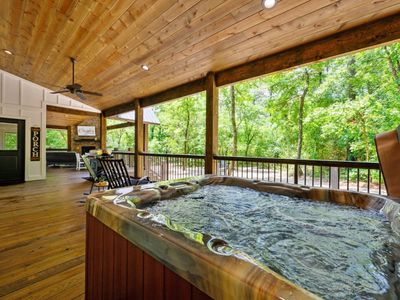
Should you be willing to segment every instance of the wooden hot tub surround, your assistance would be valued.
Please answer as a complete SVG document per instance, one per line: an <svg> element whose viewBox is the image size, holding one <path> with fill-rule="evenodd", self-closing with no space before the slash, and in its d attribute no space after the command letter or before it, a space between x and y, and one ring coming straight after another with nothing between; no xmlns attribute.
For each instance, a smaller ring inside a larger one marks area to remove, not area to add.
<svg viewBox="0 0 400 300"><path fill-rule="evenodd" d="M400 232L399 218L400 205L385 197L344 191L302 187L293 185L272 183L218 176L208 176L183 182L166 182L137 191L132 187L108 191L89 196L87 203L87 260L86 295L87 299L98 299L102 293L104 299L114 298L123 299L256 299L320 299L319 297L292 283L242 252L233 249L223 241L204 234L189 231L172 222L167 218L156 217L141 209L142 204L174 197L192 192L202 185L217 184L241 186L264 192L269 192L321 201L327 201L354 206L365 209L382 210L390 221L394 231Z"/></svg>

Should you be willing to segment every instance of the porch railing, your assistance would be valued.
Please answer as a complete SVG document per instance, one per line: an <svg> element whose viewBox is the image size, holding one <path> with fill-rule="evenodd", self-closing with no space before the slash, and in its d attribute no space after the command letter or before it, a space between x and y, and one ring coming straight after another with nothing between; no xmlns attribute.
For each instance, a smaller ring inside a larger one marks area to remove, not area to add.
<svg viewBox="0 0 400 300"><path fill-rule="evenodd" d="M380 163L364 162L319 160L290 159L243 157L220 156L214 156L218 175L225 175L258 180L265 180L274 182L298 184L307 186L332 188L386 195L386 192L379 164ZM144 161L144 174L152 180L158 181L175 179L195 176L204 175L205 155L165 154L143 153ZM129 168L134 168L134 152L124 151L113 151L114 157L123 159Z"/></svg>
<svg viewBox="0 0 400 300"><path fill-rule="evenodd" d="M153 180L167 180L191 177L196 176L204 175L205 157L201 155L168 154L164 154L144 153L144 161L145 175L148 176Z"/></svg>
<svg viewBox="0 0 400 300"><path fill-rule="evenodd" d="M315 187L322 187L364 192L378 194L386 194L379 163L343 161L321 160L290 159L268 158L240 157L220 156L213 156L217 164L217 174L260 180L264 180L283 183L289 183Z"/></svg>

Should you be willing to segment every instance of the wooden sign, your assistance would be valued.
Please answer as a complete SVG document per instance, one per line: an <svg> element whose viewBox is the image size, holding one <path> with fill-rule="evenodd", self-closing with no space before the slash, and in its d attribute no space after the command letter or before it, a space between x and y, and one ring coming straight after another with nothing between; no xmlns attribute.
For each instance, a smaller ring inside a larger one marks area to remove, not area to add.
<svg viewBox="0 0 400 300"><path fill-rule="evenodd" d="M31 127L31 161L40 161L40 127Z"/></svg>

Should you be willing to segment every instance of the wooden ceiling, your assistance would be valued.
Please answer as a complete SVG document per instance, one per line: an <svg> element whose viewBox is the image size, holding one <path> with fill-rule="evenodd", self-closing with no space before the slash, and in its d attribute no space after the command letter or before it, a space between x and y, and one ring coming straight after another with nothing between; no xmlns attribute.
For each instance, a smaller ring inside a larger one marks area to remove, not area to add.
<svg viewBox="0 0 400 300"><path fill-rule="evenodd" d="M74 126L79 124L88 119L94 118L91 116L77 115L48 111L46 115L46 125L49 127L61 127Z"/></svg>
<svg viewBox="0 0 400 300"><path fill-rule="evenodd" d="M77 125L88 119L99 118L100 114L92 112L82 111L84 110L79 110L47 105L46 122L47 127L64 127Z"/></svg>
<svg viewBox="0 0 400 300"><path fill-rule="evenodd" d="M88 90L94 90L104 93L102 97L90 97L84 103L103 110L130 101L135 98L144 97L205 76L208 71L218 71L331 35L337 32L400 12L400 2L396 0L282 0L271 10L262 9L260 0L70 0L1 0L0 21L0 49L10 49L15 55L8 55L0 51L0 68L55 90L71 81L69 56L77 57L76 80ZM141 69L142 64L148 65L151 69L146 72Z"/></svg>

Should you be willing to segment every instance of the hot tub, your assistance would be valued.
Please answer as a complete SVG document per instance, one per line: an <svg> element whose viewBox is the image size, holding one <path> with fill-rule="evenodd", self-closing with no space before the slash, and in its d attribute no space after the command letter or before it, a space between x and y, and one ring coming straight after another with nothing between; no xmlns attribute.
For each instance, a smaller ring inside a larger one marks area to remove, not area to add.
<svg viewBox="0 0 400 300"><path fill-rule="evenodd" d="M271 265L254 255L248 255L252 248L235 241L228 241L212 232L197 231L182 225L183 221L161 213L163 208L156 206L168 199L179 199L169 201L172 208L181 206L179 198L188 195L193 201L202 189L213 186L217 189L225 187L239 187L247 189L248 193L271 193L295 198L297 202L307 199L321 203L330 202L353 207L372 212L371 223L365 214L360 217L367 224L376 224L379 214L386 219L383 224L389 226L395 242L384 247L378 258L389 274L387 279L379 280L377 297L393 299L397 298L397 291L399 271L397 241L397 235L400 231L400 205L385 197L343 191L255 181L229 177L208 176L182 181L166 182L136 190L132 187L109 191L89 196L87 203L87 236L86 295L88 299L110 298L143 299L315 299L332 296L319 291L313 293L288 279L289 275L279 270L273 271L274 261L270 259ZM347 278L361 275L347 266ZM290 271L292 265L286 264L283 268ZM251 232L251 224L245 224L245 228ZM369 266L366 272L372 272ZM283 201L279 198L272 201ZM246 204L246 198L242 202ZM386 253L390 259L386 259Z"/></svg>

